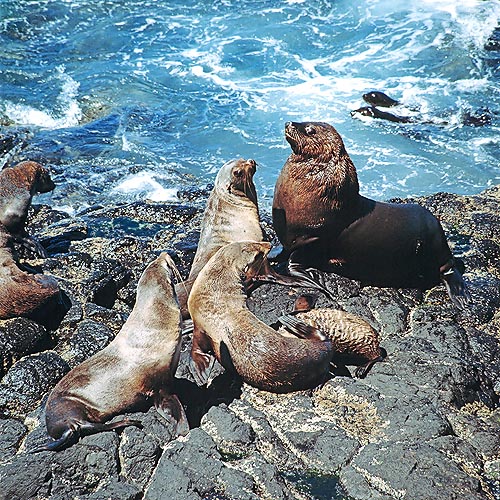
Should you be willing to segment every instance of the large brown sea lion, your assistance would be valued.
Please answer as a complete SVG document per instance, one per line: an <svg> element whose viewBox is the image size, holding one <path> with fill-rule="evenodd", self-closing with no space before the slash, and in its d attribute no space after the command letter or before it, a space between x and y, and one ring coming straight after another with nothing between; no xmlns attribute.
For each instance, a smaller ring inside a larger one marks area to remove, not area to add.
<svg viewBox="0 0 500 500"><path fill-rule="evenodd" d="M229 243L219 250L200 272L193 285L188 302L189 311L194 323L193 343L191 353L191 370L198 385L204 385L208 380L213 361L212 352L225 369L235 371L248 384L264 390L280 393L312 388L325 381L328 376L332 353L331 342L318 331L304 324L307 338L294 338L283 336L261 321L247 308L245 284L249 276L258 273L271 247L267 242L245 242Z"/></svg>
<svg viewBox="0 0 500 500"><path fill-rule="evenodd" d="M426 209L417 204L401 204L377 202L360 195L356 170L337 131L330 124L319 122L294 123L289 121L285 127L285 136L293 151L287 160L276 183L273 204L273 224L284 251L281 257L290 256L291 261L300 265L338 274L359 281L363 284L384 287L428 289L443 282L451 299L460 309L470 299L456 260L451 253L443 230L438 220Z"/></svg>
<svg viewBox="0 0 500 500"><path fill-rule="evenodd" d="M108 346L74 368L60 380L51 393L46 404L46 422L48 433L54 440L36 451L57 450L73 443L82 435L139 424L126 418L112 423L106 421L127 411L147 409L153 402L159 411L169 413L177 422L177 430L181 435L189 431L183 407L176 396L170 393L173 376L176 370L180 354L181 326L180 312L174 289L173 278L178 272L168 254L163 253L147 266L138 283L136 303L129 317L116 337Z"/></svg>

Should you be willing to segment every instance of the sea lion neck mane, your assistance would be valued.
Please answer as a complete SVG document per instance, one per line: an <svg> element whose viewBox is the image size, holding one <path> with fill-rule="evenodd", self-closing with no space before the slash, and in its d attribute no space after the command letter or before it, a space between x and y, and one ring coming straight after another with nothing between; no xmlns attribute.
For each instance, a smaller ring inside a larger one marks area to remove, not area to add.
<svg viewBox="0 0 500 500"><path fill-rule="evenodd" d="M342 138L332 126L323 122L309 122L305 123L287 122L285 126L285 136L293 151L285 165L289 178L295 181L300 181L305 187L317 191L321 185L320 199L332 209L342 209L345 205L350 205L359 193L359 186L356 169L345 148Z"/></svg>

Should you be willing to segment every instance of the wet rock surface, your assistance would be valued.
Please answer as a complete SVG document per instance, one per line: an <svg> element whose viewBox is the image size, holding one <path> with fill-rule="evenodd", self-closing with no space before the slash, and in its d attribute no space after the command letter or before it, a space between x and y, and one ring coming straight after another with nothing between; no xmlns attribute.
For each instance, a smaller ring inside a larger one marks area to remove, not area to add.
<svg viewBox="0 0 500 500"><path fill-rule="evenodd" d="M160 251L169 251L185 278L196 249L201 211L186 194L185 203L159 204L147 202L109 207L93 207L73 217L45 206L33 206L27 230L41 241L49 256L31 263L55 278L71 304L67 314L55 325L46 328L22 318L0 322L0 485L1 499L210 499L354 499L500 499L500 223L500 186L472 197L442 193L414 200L430 209L440 218L456 255L463 259L473 302L467 311L457 311L449 301L443 286L426 292L362 287L356 282L332 275L326 281L337 298L335 304L320 296L318 306L338 307L361 316L380 332L381 343L389 355L383 363L377 363L365 379L342 376L336 376L316 390L282 395L267 393L239 383L231 374L221 373L207 389L195 387L187 367L191 337L184 337L175 390L185 407L192 429L185 437L176 436L174 424L154 410L130 415L143 425L85 437L61 452L30 453L47 440L44 421L44 404L51 389L67 371L109 343L125 321L135 301L135 287L144 268ZM292 308L294 299L305 290L263 285L252 295L248 306L267 324ZM263 214L266 233L273 237L268 215Z"/></svg>

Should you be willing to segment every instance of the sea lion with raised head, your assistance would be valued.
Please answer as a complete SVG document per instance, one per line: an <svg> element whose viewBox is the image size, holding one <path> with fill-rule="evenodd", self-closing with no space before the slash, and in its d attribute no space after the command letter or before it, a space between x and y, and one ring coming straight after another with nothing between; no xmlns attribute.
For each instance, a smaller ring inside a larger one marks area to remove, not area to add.
<svg viewBox="0 0 500 500"><path fill-rule="evenodd" d="M29 209L33 196L37 193L44 193L52 191L55 187L50 175L50 171L37 162L31 161L23 161L12 167L7 167L0 171L0 223L10 234L14 242L21 243L42 256L46 255L45 251L41 245L26 234L25 227Z"/></svg>
<svg viewBox="0 0 500 500"><path fill-rule="evenodd" d="M291 332L295 334L299 331L303 323L309 324L324 333L332 341L333 361L336 365L354 364L358 366L355 371L355 377L364 378L376 362L383 361L387 355L386 351L380 345L378 332L367 322L358 316L338 309L326 308L315 308L316 297L311 295L302 295L296 299L293 312L288 315L281 316L277 323L282 325Z"/></svg>
<svg viewBox="0 0 500 500"><path fill-rule="evenodd" d="M113 422L106 422L113 417L128 411L147 409L153 402L160 413L167 413L177 421L177 433L187 434L188 426L184 410L176 395L170 393L174 374L179 361L181 342L181 318L172 278L179 273L168 253L163 253L147 266L138 283L136 303L130 315L118 334L108 346L74 368L59 381L49 396L46 406L46 423L48 432L53 441L34 451L57 450L74 443L80 436L137 424L138 422L126 418Z"/></svg>
<svg viewBox="0 0 500 500"><path fill-rule="evenodd" d="M202 221L199 242L189 275L187 280L177 285L176 289L183 317L187 318L189 314L187 310L187 299L193 283L201 270L213 255L223 246L231 242L245 240L262 241L264 235L260 225L257 196L253 178L256 171L256 162L252 159L245 160L240 158L226 162L219 171L216 177L214 186L209 197Z"/></svg>
<svg viewBox="0 0 500 500"><path fill-rule="evenodd" d="M246 383L263 390L280 393L314 388L328 379L332 352L330 341L314 328L304 324L305 338L294 338L281 335L257 318L247 307L245 285L248 278L259 271L271 247L270 243L243 241L229 244L221 248L210 260L200 272L193 285L188 301L188 306L194 325L190 367L198 386L207 383L214 360L212 353L226 370L235 371Z"/></svg>
<svg viewBox="0 0 500 500"><path fill-rule="evenodd" d="M402 204L378 202L360 195L356 169L346 150L342 139L333 126L322 122L308 122L304 123L286 122L285 137L293 149L277 180L272 209L274 227L284 250L280 255L303 267L311 267L327 272L331 272L359 281L363 284L383 287L428 289L443 282L454 304L461 309L470 298L460 270L460 261L453 257L440 223L430 211L417 204Z"/></svg>

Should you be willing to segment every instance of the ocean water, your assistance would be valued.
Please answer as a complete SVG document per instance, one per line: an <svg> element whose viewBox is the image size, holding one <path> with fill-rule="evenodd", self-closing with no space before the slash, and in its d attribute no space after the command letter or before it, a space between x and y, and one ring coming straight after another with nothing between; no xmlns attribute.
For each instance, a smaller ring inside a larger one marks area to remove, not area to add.
<svg viewBox="0 0 500 500"><path fill-rule="evenodd" d="M255 180L262 209L270 209L275 181L290 151L283 134L285 121L326 121L337 127L357 168L363 194L380 200L443 191L473 194L500 182L500 36L499 32L500 0L394 0L280 1L210 0L126 2L119 0L0 0L0 134L16 132L29 144L22 152L23 157L39 159L51 166L58 189L36 199L73 212L91 205L148 198L157 201L176 200L178 190L209 185L222 163L237 157L254 158L259 165ZM363 105L362 93L379 89L402 102L403 110L419 117L418 123L393 123L367 118L352 118L349 112ZM464 117L479 110L489 113L491 123L478 127L464 124Z"/></svg>

